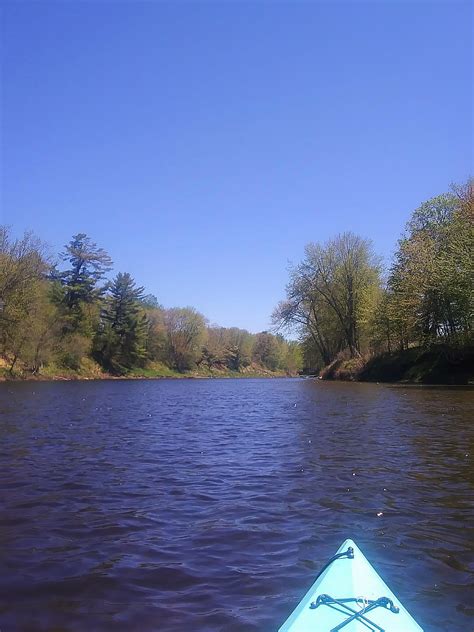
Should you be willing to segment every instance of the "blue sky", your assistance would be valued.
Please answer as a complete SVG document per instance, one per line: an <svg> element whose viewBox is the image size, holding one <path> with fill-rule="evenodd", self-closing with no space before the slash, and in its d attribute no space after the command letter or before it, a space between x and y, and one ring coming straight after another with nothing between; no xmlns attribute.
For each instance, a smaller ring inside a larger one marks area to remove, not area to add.
<svg viewBox="0 0 474 632"><path fill-rule="evenodd" d="M2 139L1 222L11 225L15 234L31 228L57 251L77 232L86 232L113 257L115 271L128 271L166 306L194 305L214 323L257 331L268 327L272 308L284 295L288 261L299 261L306 242L324 240L347 229L373 239L377 251L388 261L410 212L426 199L467 178L472 171L472 5L467 2L255 2L64 2L7 2L2 9Z"/></svg>

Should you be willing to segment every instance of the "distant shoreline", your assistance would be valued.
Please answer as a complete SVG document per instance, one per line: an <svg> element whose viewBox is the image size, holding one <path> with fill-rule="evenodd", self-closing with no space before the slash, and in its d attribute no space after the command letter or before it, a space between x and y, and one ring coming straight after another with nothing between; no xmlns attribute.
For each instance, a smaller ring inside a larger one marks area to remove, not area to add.
<svg viewBox="0 0 474 632"><path fill-rule="evenodd" d="M11 375L4 373L0 378L0 383L13 382L63 382L86 381L118 381L151 380L196 379L249 379L256 378L260 379L291 378L300 377L297 375L291 375L281 372L256 372L240 373L236 372L208 373L210 374L196 372L182 373L175 372L167 375L159 374L139 374L116 376L109 374L84 375L78 374L72 374L66 375L62 374L52 375L40 373L38 374L17 374Z"/></svg>
<svg viewBox="0 0 474 632"><path fill-rule="evenodd" d="M351 358L345 353L341 353L334 361L319 372L315 371L310 375L269 370L254 363L238 371L231 371L223 366L216 368L200 367L184 372L179 372L160 363L131 371L124 375L115 375L100 371L97 365L82 366L78 371L59 369L55 367L45 367L38 373L34 374L24 370L11 374L5 365L0 366L0 382L45 381L59 382L64 381L139 380L190 379L242 379L255 378L262 379L296 377L326 381L373 382L399 384L419 384L464 385L474 384L474 348L470 346L464 347L453 347L446 345L436 345L428 349L419 347L379 355Z"/></svg>

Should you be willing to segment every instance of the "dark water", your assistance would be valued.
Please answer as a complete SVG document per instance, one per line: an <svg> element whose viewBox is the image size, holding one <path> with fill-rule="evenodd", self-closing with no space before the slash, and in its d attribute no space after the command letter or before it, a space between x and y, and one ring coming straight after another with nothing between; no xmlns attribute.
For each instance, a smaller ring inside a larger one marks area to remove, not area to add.
<svg viewBox="0 0 474 632"><path fill-rule="evenodd" d="M430 631L474 630L473 575L474 571L473 484L474 392L466 390L327 383L305 380L188 380L158 381L0 384L0 630L50 630L275 631L311 583L320 565L348 537L353 537L418 621Z"/></svg>

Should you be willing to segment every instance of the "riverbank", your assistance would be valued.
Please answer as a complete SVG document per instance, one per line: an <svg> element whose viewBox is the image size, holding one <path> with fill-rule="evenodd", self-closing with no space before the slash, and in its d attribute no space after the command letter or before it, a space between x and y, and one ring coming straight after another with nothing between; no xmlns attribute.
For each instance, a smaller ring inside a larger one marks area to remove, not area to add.
<svg viewBox="0 0 474 632"><path fill-rule="evenodd" d="M123 380L146 379L192 379L215 378L262 378L291 377L287 373L280 371L271 371L255 363L243 368L239 371L231 371L225 368L216 367L211 369L207 367L198 367L193 370L181 372L172 369L161 363L153 363L146 367L134 369L125 375L118 376L105 372L93 361L82 363L80 368L75 370L54 366L43 367L39 372L34 374L28 371L17 370L10 372L6 363L0 360L0 381L61 381L90 380Z"/></svg>
<svg viewBox="0 0 474 632"><path fill-rule="evenodd" d="M474 347L450 347L446 345L436 345L429 349L418 347L396 352L384 354L367 358L347 358L342 354L328 366L323 369L320 374L321 379L328 380L360 381L367 382L392 382L427 384L474 384Z"/></svg>

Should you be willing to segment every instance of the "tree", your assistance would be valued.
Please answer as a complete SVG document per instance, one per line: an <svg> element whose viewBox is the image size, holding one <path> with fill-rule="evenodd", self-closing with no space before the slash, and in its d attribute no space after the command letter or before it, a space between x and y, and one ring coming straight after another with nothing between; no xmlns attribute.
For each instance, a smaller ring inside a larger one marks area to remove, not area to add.
<svg viewBox="0 0 474 632"><path fill-rule="evenodd" d="M453 193L446 193L434 197L421 204L418 208L414 210L410 219L407 224L407 231L409 235L414 235L418 233L429 234L435 241L441 237L440 228L449 224L458 205L458 201Z"/></svg>
<svg viewBox="0 0 474 632"><path fill-rule="evenodd" d="M127 373L132 368L143 365L146 358L146 346L147 318L140 304L143 297L143 288L137 286L129 273L118 273L111 285L101 317L101 326L94 342L94 356L101 365L112 373L119 374Z"/></svg>
<svg viewBox="0 0 474 632"><path fill-rule="evenodd" d="M275 370L278 368L280 361L280 351L276 337L265 331L256 335L256 337L253 349L253 360L263 366L271 370Z"/></svg>
<svg viewBox="0 0 474 632"><path fill-rule="evenodd" d="M439 268L441 275L441 291L446 298L448 315L450 323L450 334L459 338L461 343L472 341L474 310L474 180L470 179L466 184L452 187L456 198L456 208L446 229L446 247L440 254Z"/></svg>
<svg viewBox="0 0 474 632"><path fill-rule="evenodd" d="M45 245L30 232L25 233L22 239L12 239L9 230L6 226L0 226L0 296L6 306L12 301L20 300L23 294L27 295L30 288L39 280L44 278L49 269L49 263L45 254Z"/></svg>
<svg viewBox="0 0 474 632"><path fill-rule="evenodd" d="M205 364L208 368L219 367L223 367L226 365L227 355L229 351L226 342L226 337L227 329L220 327L207 327L207 333L206 340L202 350L202 357L198 364Z"/></svg>
<svg viewBox="0 0 474 632"><path fill-rule="evenodd" d="M16 356L22 336L28 336L28 330L32 305L38 300L39 286L44 287L43 282L49 269L49 264L45 254L45 248L41 241L31 233L27 233L20 239L12 239L8 227L0 227L0 298L2 302L2 309L0 313L0 348L3 354L11 353Z"/></svg>
<svg viewBox="0 0 474 632"><path fill-rule="evenodd" d="M154 309L162 309L162 307L159 302L157 298L154 294L146 294L141 300L142 305L147 308Z"/></svg>
<svg viewBox="0 0 474 632"><path fill-rule="evenodd" d="M167 362L167 334L165 320L165 311L156 300L157 307L150 307L146 296L142 303L143 309L146 316L147 323L146 346L147 358L152 361Z"/></svg>
<svg viewBox="0 0 474 632"><path fill-rule="evenodd" d="M246 330L233 327L224 330L225 360L226 367L234 371L238 371L250 365L255 337Z"/></svg>
<svg viewBox="0 0 474 632"><path fill-rule="evenodd" d="M399 245L388 281L388 307L395 313L394 305L398 307L398 315L393 319L401 335L401 347L411 344L428 345L440 339L453 339L467 334L471 329L473 307L472 303L474 234L471 202L472 196L472 184L462 189L458 188L460 195L444 194L429 200L416 209L407 225L407 230Z"/></svg>
<svg viewBox="0 0 474 632"><path fill-rule="evenodd" d="M43 365L53 358L59 337L59 324L56 306L50 301L49 292L49 284L43 280L34 285L27 304L23 305L20 318L16 322L16 326L9 330L8 341L8 346L10 354L10 374L15 369L20 359L21 368L36 374Z"/></svg>
<svg viewBox="0 0 474 632"><path fill-rule="evenodd" d="M303 353L301 344L296 341L285 341L284 347L285 351L282 359L281 366L289 375L294 375L302 370L303 366Z"/></svg>
<svg viewBox="0 0 474 632"><path fill-rule="evenodd" d="M190 306L186 308L173 308L166 311L165 318L167 333L169 358L171 366L181 371L191 369L201 357L202 352L202 348L206 340L206 322L204 316Z"/></svg>
<svg viewBox="0 0 474 632"><path fill-rule="evenodd" d="M352 357L360 354L362 342L365 336L368 326L370 307L375 301L376 290L380 285L379 261L373 252L371 242L351 233L344 233L322 245L311 243L306 246L304 260L297 266L290 269L290 282L287 287L287 297L275 310L273 318L276 325L288 328L296 327L303 339L312 341L325 364L329 364L339 351L347 347Z"/></svg>
<svg viewBox="0 0 474 632"><path fill-rule="evenodd" d="M286 288L287 299L279 303L272 316L273 323L277 330L282 329L291 332L299 333L301 340L305 340L305 348L308 353L310 347L314 348L310 355L315 353L321 358L323 365L329 364L334 356L343 346L343 333L338 320L334 318L332 310L320 293L314 290L313 281L304 263L290 269L290 281ZM311 362L315 362L314 357Z"/></svg>
<svg viewBox="0 0 474 632"><path fill-rule="evenodd" d="M71 240L61 255L61 260L69 262L70 268L62 272L54 270L52 278L61 282L63 287L63 293L60 299L62 305L65 309L65 316L64 333L79 330L87 336L91 337L97 324L96 319L99 311L87 309L96 302L105 294L106 286L99 285L107 272L111 269L112 261L106 251L98 247L85 233L77 233Z"/></svg>

